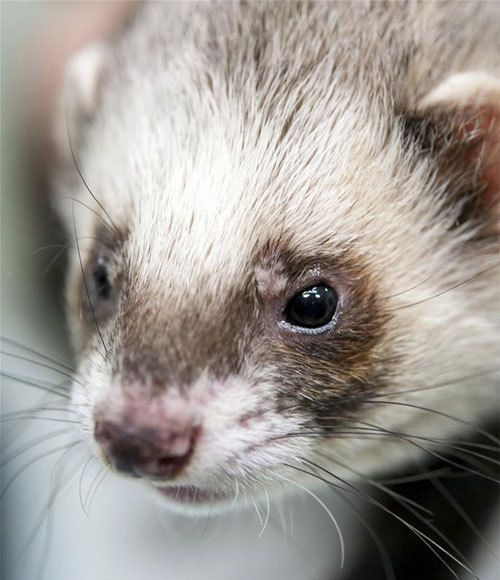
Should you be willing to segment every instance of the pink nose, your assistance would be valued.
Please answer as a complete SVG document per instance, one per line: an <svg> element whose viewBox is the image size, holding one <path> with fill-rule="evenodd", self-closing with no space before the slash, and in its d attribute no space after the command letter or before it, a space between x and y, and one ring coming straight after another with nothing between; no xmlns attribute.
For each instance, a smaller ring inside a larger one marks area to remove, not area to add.
<svg viewBox="0 0 500 580"><path fill-rule="evenodd" d="M137 477L145 477L163 479L171 479L178 475L189 462L198 432L197 428L187 428L174 431L163 428L148 427L113 422L104 418L95 422L95 438L104 455L117 471Z"/></svg>

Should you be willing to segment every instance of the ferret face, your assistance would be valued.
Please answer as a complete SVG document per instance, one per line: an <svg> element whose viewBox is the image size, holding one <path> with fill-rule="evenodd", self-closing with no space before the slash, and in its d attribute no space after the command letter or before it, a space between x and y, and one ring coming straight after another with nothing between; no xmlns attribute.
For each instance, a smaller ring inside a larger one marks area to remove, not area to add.
<svg viewBox="0 0 500 580"><path fill-rule="evenodd" d="M442 174L438 152L425 150L387 96L352 89L328 75L328 59L288 85L268 71L259 93L250 80L248 86L205 64L187 66L180 56L168 64L157 62L146 70L112 68L75 159L82 177L60 177L59 190L70 188L73 201L65 200L67 229L75 243L68 284L69 317L79 362L72 402L98 456L114 471L146 480L175 505L198 507L312 482L310 462L319 461L341 477L357 477L390 469L404 460L418 460L423 451L413 438L446 436L464 425L442 413L470 422L487 413L496 399L491 363L495 346L494 297L495 244L478 234L480 225L466 214L466 204L453 198L470 174L462 171L460 185Z"/></svg>

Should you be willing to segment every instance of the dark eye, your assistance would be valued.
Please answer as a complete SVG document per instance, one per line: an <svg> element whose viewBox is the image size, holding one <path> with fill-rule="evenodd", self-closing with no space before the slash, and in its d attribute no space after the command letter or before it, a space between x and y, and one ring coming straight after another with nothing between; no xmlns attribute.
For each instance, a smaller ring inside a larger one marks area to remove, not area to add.
<svg viewBox="0 0 500 580"><path fill-rule="evenodd" d="M117 289L119 281L119 277L111 269L106 259L101 256L96 256L88 265L84 277L82 277L82 284L81 293L86 319L90 324L95 325L95 319L103 320L110 316L114 311L117 295Z"/></svg>
<svg viewBox="0 0 500 580"><path fill-rule="evenodd" d="M286 307L284 312L286 322L295 326L307 328L317 328L325 325L332 320L337 308L338 301L338 297L336 293L331 287L323 285L318 285L307 289L295 295L289 302Z"/></svg>
<svg viewBox="0 0 500 580"><path fill-rule="evenodd" d="M96 298L103 300L110 300L112 293L112 287L105 262L102 258L97 258L92 274L93 278L93 288Z"/></svg>

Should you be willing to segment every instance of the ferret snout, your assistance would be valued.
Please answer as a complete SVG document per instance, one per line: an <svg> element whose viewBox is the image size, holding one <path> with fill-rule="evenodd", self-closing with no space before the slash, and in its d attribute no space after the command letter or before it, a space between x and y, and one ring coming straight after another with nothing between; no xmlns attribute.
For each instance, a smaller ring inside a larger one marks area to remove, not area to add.
<svg viewBox="0 0 500 580"><path fill-rule="evenodd" d="M200 429L187 417L174 417L170 414L159 412L156 404L148 406L141 405L139 409L135 405L118 415L114 412L102 412L95 418L94 437L103 455L116 471L135 477L169 480L175 478L189 463Z"/></svg>

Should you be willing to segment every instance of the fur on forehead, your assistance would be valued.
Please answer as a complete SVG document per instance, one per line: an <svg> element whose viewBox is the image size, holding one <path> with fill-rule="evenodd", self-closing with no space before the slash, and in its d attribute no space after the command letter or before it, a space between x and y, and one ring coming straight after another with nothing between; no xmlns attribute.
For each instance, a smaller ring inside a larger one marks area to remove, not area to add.
<svg viewBox="0 0 500 580"><path fill-rule="evenodd" d="M384 269L403 254L417 263L438 242L435 229L427 223L435 216L439 195L426 195L434 186L431 164L404 146L392 108L396 93L400 99L411 90L405 74L426 79L429 72L396 66L416 41L412 34L400 35L385 12L370 15L374 25L405 41L395 43L389 56L369 53L373 63L363 61L359 65L373 70L362 79L357 78L351 54L341 42L325 45L325 34L337 29L336 18L355 29L356 23L341 2L331 11L315 5L289 6L266 3L253 6L220 4L217 11L197 4L195 9L155 2L113 49L98 111L87 128L79 157L88 182L113 214L113 219L131 229L128 247L130 267L160 280L173 279L189 283L193 273L224 271L225 279L235 280L266 240L282 233L288 247L304 254L341 252L344 245L359 246L370 262ZM412 7L398 6L398 27L410 26ZM417 247L400 239L402 227L411 235L412 228L425 241ZM372 40L355 37L361 51L368 48ZM80 183L80 197L88 201L88 194ZM361 4L359 10L371 11L370 5ZM453 57L443 51L442 62Z"/></svg>
<svg viewBox="0 0 500 580"><path fill-rule="evenodd" d="M240 277L243 269L271 238L285 240L288 249L313 256L318 252L342 252L345 246L361 245L364 253L372 253L371 259L379 256L378 246L383 228L385 239L392 237L391 224L407 219L409 226L416 221L411 209L419 196L424 221L425 205L431 212L431 205L421 193L428 181L428 168L424 160L420 171L414 171L414 162L402 146L397 127L389 131L372 106L360 100L337 104L348 97L339 91L333 103L326 95L298 112L286 135L279 138L272 123L262 128L261 113L256 111L253 121L229 101L220 101L213 110L203 102L190 122L182 118L180 95L172 96L172 110L160 120L157 102L144 106L144 87L138 88L137 93L127 94L124 115L100 114L90 134L93 142L99 143L100 155L88 154L85 160L87 178L102 195L106 206L126 222L130 231L128 247L131 267L163 279L188 275L185 265L198 272L218 272L223 268L226 279ZM275 125L284 124L287 115L286 110L273 121ZM122 98L115 95L113 106ZM211 123L202 122L210 114Z"/></svg>

